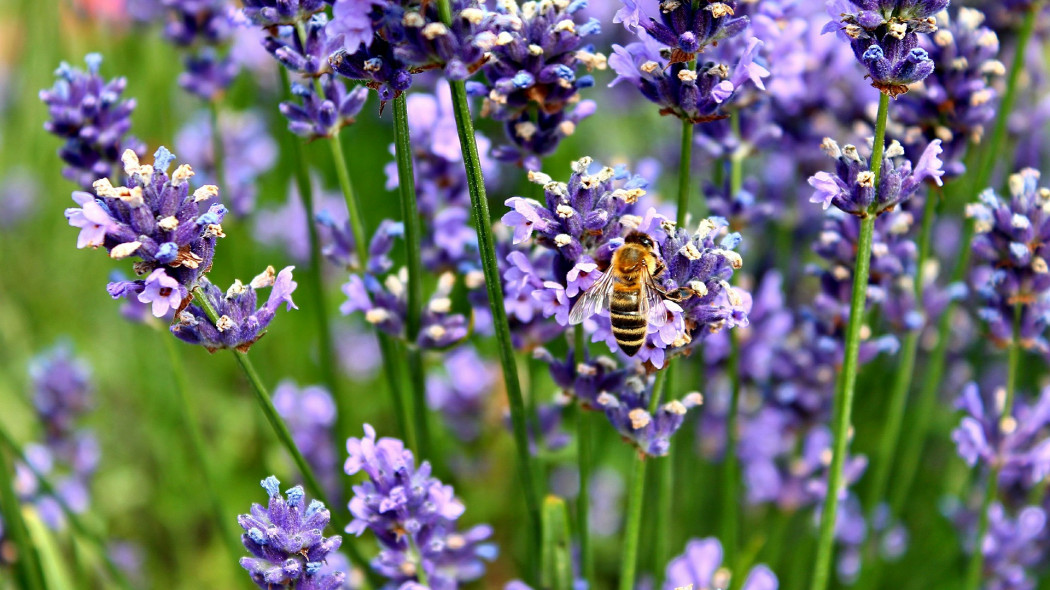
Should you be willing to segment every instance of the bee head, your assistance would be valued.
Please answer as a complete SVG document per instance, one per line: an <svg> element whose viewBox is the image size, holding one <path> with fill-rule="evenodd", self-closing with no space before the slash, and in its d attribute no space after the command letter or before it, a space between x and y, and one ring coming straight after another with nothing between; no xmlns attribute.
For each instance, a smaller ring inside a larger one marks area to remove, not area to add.
<svg viewBox="0 0 1050 590"><path fill-rule="evenodd" d="M656 247L652 238L647 234L637 231L633 231L624 238L624 243L631 243L640 245L651 251L655 251Z"/></svg>

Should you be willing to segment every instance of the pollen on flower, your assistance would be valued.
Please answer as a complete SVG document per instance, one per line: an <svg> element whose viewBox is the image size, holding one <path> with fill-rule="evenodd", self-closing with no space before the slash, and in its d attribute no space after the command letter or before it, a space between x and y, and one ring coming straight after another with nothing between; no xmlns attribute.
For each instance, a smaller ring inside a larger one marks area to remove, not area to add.
<svg viewBox="0 0 1050 590"><path fill-rule="evenodd" d="M700 260L701 256L701 253L692 242L688 243L679 250L680 253L688 259L692 261Z"/></svg>
<svg viewBox="0 0 1050 590"><path fill-rule="evenodd" d="M527 175L528 179L530 182L542 185L546 185L554 181L551 176L542 172L530 170Z"/></svg>
<svg viewBox="0 0 1050 590"><path fill-rule="evenodd" d="M604 407L614 407L618 405L618 402L615 397L607 392L602 392L597 396L596 400L598 404Z"/></svg>
<svg viewBox="0 0 1050 590"><path fill-rule="evenodd" d="M203 185L194 191L193 196L195 202L199 202L211 199L217 196L219 191L217 185Z"/></svg>
<svg viewBox="0 0 1050 590"><path fill-rule="evenodd" d="M452 303L451 299L446 297L432 299L428 304L428 310L434 313L442 314L451 312Z"/></svg>
<svg viewBox="0 0 1050 590"><path fill-rule="evenodd" d="M182 164L175 169L171 176L171 181L174 186L178 186L187 183L189 179L194 176L194 172L191 166L187 164Z"/></svg>
<svg viewBox="0 0 1050 590"><path fill-rule="evenodd" d="M264 271L252 279L250 286L254 289L259 289L269 287L274 284L276 275L274 267L272 265L267 267Z"/></svg>
<svg viewBox="0 0 1050 590"><path fill-rule="evenodd" d="M598 371L596 367L587 363L577 363L576 370L579 375L586 376L593 376L597 375Z"/></svg>
<svg viewBox="0 0 1050 590"><path fill-rule="evenodd" d="M875 175L870 171L863 171L858 174L856 181L859 186L866 187L874 187Z"/></svg>
<svg viewBox="0 0 1050 590"><path fill-rule="evenodd" d="M449 30L443 23L430 23L425 26L422 32L424 37L429 40L433 40L439 37L449 34Z"/></svg>
<svg viewBox="0 0 1050 590"><path fill-rule="evenodd" d="M121 259L131 255L141 247L142 242L138 241L133 241L120 244L114 247L110 252L110 257L114 259Z"/></svg>
<svg viewBox="0 0 1050 590"><path fill-rule="evenodd" d="M380 324L390 319L390 314L386 309L380 308L373 308L365 312L365 320L371 324Z"/></svg>
<svg viewBox="0 0 1050 590"><path fill-rule="evenodd" d="M572 243L572 237L567 234L558 234L554 239L555 245L560 248L567 246Z"/></svg>
<svg viewBox="0 0 1050 590"><path fill-rule="evenodd" d="M728 4L720 2L715 2L708 5L706 9L710 11L715 18L721 18L725 16L731 16L735 14L734 9Z"/></svg>
<svg viewBox="0 0 1050 590"><path fill-rule="evenodd" d="M635 408L628 413L628 417L631 423L632 428L636 430L644 428L650 424L651 420L651 415L645 409L639 408Z"/></svg>
<svg viewBox="0 0 1050 590"><path fill-rule="evenodd" d="M564 136L570 136L574 134L576 129L576 124L572 121L567 120L561 122L558 126L559 132Z"/></svg>
<svg viewBox="0 0 1050 590"><path fill-rule="evenodd" d="M248 290L245 286L239 279L235 279L231 286L226 290L225 297L228 299L244 294Z"/></svg>
<svg viewBox="0 0 1050 590"><path fill-rule="evenodd" d="M435 324L430 326L426 329L427 336L431 339L435 341L439 341L443 339L447 332L445 328L439 324Z"/></svg>
<svg viewBox="0 0 1050 590"><path fill-rule="evenodd" d="M686 406L681 402L677 400L673 400L664 405L664 409L668 412L677 415L685 415L687 411Z"/></svg>
<svg viewBox="0 0 1050 590"><path fill-rule="evenodd" d="M682 401L690 406L699 406L703 404L704 400L703 395L699 392L691 392L684 397Z"/></svg>
<svg viewBox="0 0 1050 590"><path fill-rule="evenodd" d="M889 34L894 37L898 39L904 39L907 32L907 25L903 23L890 23L889 28Z"/></svg>
<svg viewBox="0 0 1050 590"><path fill-rule="evenodd" d="M537 57L543 55L544 52L542 46L535 44L529 44L528 48L530 55Z"/></svg>
<svg viewBox="0 0 1050 590"><path fill-rule="evenodd" d="M235 325L234 321L227 315L222 315L215 323L216 329L221 333L231 328Z"/></svg>
<svg viewBox="0 0 1050 590"><path fill-rule="evenodd" d="M688 287L695 292L697 296L701 297L705 297L708 293L708 289L705 283L701 281L697 280L693 280L688 283Z"/></svg>
<svg viewBox="0 0 1050 590"><path fill-rule="evenodd" d="M167 216L158 221L158 226L162 229L166 231L172 231L178 228L179 223L178 219L174 216Z"/></svg>
<svg viewBox="0 0 1050 590"><path fill-rule="evenodd" d="M217 238L226 237L222 227L220 224L210 224L206 226L205 230L202 235L203 237L208 238Z"/></svg>

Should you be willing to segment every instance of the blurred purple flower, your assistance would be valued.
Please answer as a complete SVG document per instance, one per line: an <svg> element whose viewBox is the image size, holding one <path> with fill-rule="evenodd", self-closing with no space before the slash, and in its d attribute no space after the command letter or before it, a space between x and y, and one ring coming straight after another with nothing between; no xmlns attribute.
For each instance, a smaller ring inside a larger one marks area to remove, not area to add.
<svg viewBox="0 0 1050 590"><path fill-rule="evenodd" d="M710 537L703 539L693 539L688 542L683 554L672 559L667 566L663 590L670 590L690 586L701 588L717 588L728 587L732 573L723 566L723 553L721 544L716 538ZM779 583L775 574L766 565L757 565L749 573L741 588L743 590L777 590Z"/></svg>

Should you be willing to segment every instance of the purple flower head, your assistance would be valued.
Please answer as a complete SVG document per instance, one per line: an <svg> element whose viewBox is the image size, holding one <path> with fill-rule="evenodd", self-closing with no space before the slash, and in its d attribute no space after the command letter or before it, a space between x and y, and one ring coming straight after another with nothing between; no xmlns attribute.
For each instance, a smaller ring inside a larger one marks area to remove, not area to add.
<svg viewBox="0 0 1050 590"><path fill-rule="evenodd" d="M205 47L195 53L187 55L184 60L186 71L180 74L178 78L179 85L188 92L206 101L212 101L218 99L233 82L240 70L240 65L229 56L222 56L214 48Z"/></svg>
<svg viewBox="0 0 1050 590"><path fill-rule="evenodd" d="M1043 352L1050 350L1044 337L1050 309L1050 271L1046 265L1050 253L1050 190L1038 186L1039 172L1033 169L1026 169L1009 177L1010 197L1003 198L990 188L981 193L979 202L968 206L966 214L974 220L975 234L973 240L974 264L970 280L983 305L979 313L982 319L988 323L992 336L1001 343L1009 343L1013 338L1014 313L1020 313L1020 345Z"/></svg>
<svg viewBox="0 0 1050 590"><path fill-rule="evenodd" d="M629 32L642 36L647 35L662 46L668 48L670 63L682 63L697 58L697 54L705 51L708 47L717 45L719 41L735 36L747 28L749 21L746 16L736 16L734 2L707 2L697 3L672 0L623 0L624 6L615 15L614 22L622 23Z"/></svg>
<svg viewBox="0 0 1050 590"><path fill-rule="evenodd" d="M304 22L312 15L323 10L325 6L324 0L244 0L242 12L254 24L261 27L271 27L277 25L293 25L298 22ZM343 2L337 4L359 4L355 2Z"/></svg>
<svg viewBox="0 0 1050 590"><path fill-rule="evenodd" d="M670 446L670 438L681 426L689 409L699 406L703 403L703 397L697 392L688 394L681 400L672 400L659 406L654 413L649 411L653 383L645 377L633 376L626 379L623 387L613 392L603 391L596 398L596 409L604 412L612 425L623 438L645 456L663 456L668 453Z"/></svg>
<svg viewBox="0 0 1050 590"><path fill-rule="evenodd" d="M374 235L370 247L369 267L363 275L351 275L342 290L348 297L339 310L345 315L363 311L366 322L395 337L403 337L407 311L407 268L403 267L395 272L390 272L394 262L389 258L395 239L403 234L403 224L384 219ZM467 319L462 314L452 313L451 295L457 279L453 273L447 272L439 277L437 287L423 312L420 329L416 344L425 349L441 349L446 348L466 338L469 332Z"/></svg>
<svg viewBox="0 0 1050 590"><path fill-rule="evenodd" d="M453 0L451 4L452 18L449 26L441 21L436 3L419 0L404 2L345 2L337 3L334 20L328 27L328 35L335 39L342 39L343 48L330 57L330 63L337 73L351 79L367 81L368 86L378 91L382 100L389 100L407 89L412 84L412 74L440 67L449 79L464 80L485 63L487 53L496 42L493 15L479 0ZM338 7L340 3L357 5Z"/></svg>
<svg viewBox="0 0 1050 590"><path fill-rule="evenodd" d="M204 185L190 193L189 180L194 174L190 166L182 164L169 176L167 171L175 156L162 146L156 151L154 166L140 164L134 151L126 150L122 157L129 186L114 187L106 177L94 182L95 196L77 190L71 196L80 207L66 209L65 216L71 226L80 228L77 248L103 246L113 259L137 258L134 267L136 274L145 275L160 269L188 292L210 268L217 239L224 236L221 222L227 210L222 205L214 204L204 213L200 213L199 202L215 198L218 190L214 185ZM110 291L115 297L143 291L146 281L135 281L134 290L125 285L111 285ZM153 284L159 285L160 275L154 275ZM151 301L155 298L155 293L149 296Z"/></svg>
<svg viewBox="0 0 1050 590"><path fill-rule="evenodd" d="M41 90L39 97L48 106L49 120L43 125L47 131L65 140L58 154L67 164L62 175L87 191L98 178L108 177L114 172L113 167L127 149L142 155L146 147L129 133L131 126L130 116L136 105L135 99L121 99L127 80L120 77L106 82L100 75L99 70L102 59L98 53L86 55L87 71L76 69L63 62L54 74L59 78L50 90Z"/></svg>
<svg viewBox="0 0 1050 590"><path fill-rule="evenodd" d="M688 542L683 554L674 558L668 563L665 575L664 590L672 590L679 588L692 586L698 588L722 588L729 587L731 572L723 566L723 553L721 544L715 537L702 539L693 539ZM775 574L766 565L757 565L749 573L741 588L743 590L777 590L779 583Z"/></svg>
<svg viewBox="0 0 1050 590"><path fill-rule="evenodd" d="M488 541L492 533L492 528L482 524L463 532L457 531L456 522L466 510L451 488L432 476L429 463L425 461L417 467L412 453L400 440L389 438L376 439L376 433L370 425L364 424L365 437L347 439L348 458L344 470L351 476L363 471L368 478L354 487L354 495L349 504L353 519L346 531L357 536L370 529L380 544L380 553L372 562L373 568L396 585L417 581L417 572L426 572L430 587L439 590L453 590L460 583L480 578L484 573L484 562L493 560L498 552L496 546Z"/></svg>
<svg viewBox="0 0 1050 590"><path fill-rule="evenodd" d="M313 15L305 23L302 38L295 27L281 27L271 30L271 34L264 38L262 45L282 66L306 79L314 78L332 72L327 58L339 48L338 40L332 38L326 28L329 21L324 12Z"/></svg>
<svg viewBox="0 0 1050 590"><path fill-rule="evenodd" d="M609 65L618 75L610 85L625 81L633 83L647 99L661 107L660 114L673 116L695 123L703 123L725 118L724 108L744 84L750 81L760 89L764 88L763 78L769 76L769 70L754 61L756 53L762 42L752 38L731 71L725 64L712 61L700 62L692 70L687 63L670 63L657 40L643 35L641 41L624 46L613 45L614 53L609 59Z"/></svg>
<svg viewBox="0 0 1050 590"><path fill-rule="evenodd" d="M878 215L894 208L908 199L922 187L925 180L930 179L939 186L943 184L941 178L945 173L939 156L942 151L940 140L934 140L925 149L914 166L904 156L904 148L896 140L885 148L878 190L876 195L874 174L870 171L870 162L861 156L855 145L848 144L840 148L834 140L826 137L821 147L825 153L836 161L835 173L819 172L809 178L808 182L815 190L810 202L821 203L824 209L832 205L845 212L863 218L871 214Z"/></svg>
<svg viewBox="0 0 1050 590"><path fill-rule="evenodd" d="M773 362L777 349L792 331L794 321L791 311L786 307L783 289L783 278L779 272L771 271L763 277L754 293L746 295L751 301L747 306L748 325L738 328L737 332L741 358L750 359L739 367L741 377L745 382L768 383L773 369ZM706 338L703 351L705 360L711 368L720 367L729 356L731 347L728 331L719 331Z"/></svg>
<svg viewBox="0 0 1050 590"><path fill-rule="evenodd" d="M376 8L385 9L391 0L336 0L333 4L333 17L327 28L328 35L339 42L346 51L354 54L362 45L369 48L375 37L375 28L373 18L373 12Z"/></svg>
<svg viewBox="0 0 1050 590"><path fill-rule="evenodd" d="M945 170L950 177L960 176L965 170L962 159L969 143L981 141L986 126L994 118L999 96L991 82L1004 75L1006 67L997 59L999 52L999 39L992 30L983 26L984 16L979 10L961 7L954 19L949 20L947 11L938 15L939 29L921 44L937 67L925 81L900 98L901 107L895 110L893 135L901 138L908 148L921 149L934 140L940 139L944 148Z"/></svg>
<svg viewBox="0 0 1050 590"><path fill-rule="evenodd" d="M485 81L469 84L470 93L484 98L482 113L504 123L506 134L513 144L499 149L497 156L500 160L521 162L530 170L538 169L539 158L553 153L563 138L572 135L580 122L595 112L597 105L591 100L580 101L579 90L595 85L591 75L581 75L581 68L603 70L607 67L606 57L584 41L600 33L600 24L593 18L585 20L582 11L587 2L533 2L520 9L516 2L500 2L494 15L496 39L490 50L491 59L484 68Z"/></svg>
<svg viewBox="0 0 1050 590"><path fill-rule="evenodd" d="M273 392L273 402L277 411L285 421L297 446L315 472L320 474L322 484L331 495L337 495L339 487L336 448L332 434L332 428L336 418L336 408L335 403L327 389L317 385L300 388L292 381L287 379L280 382Z"/></svg>
<svg viewBox="0 0 1050 590"><path fill-rule="evenodd" d="M327 74L321 77L321 83L324 93L323 99L317 95L313 86L304 84L293 84L292 92L300 102L286 101L280 104L280 111L289 120L288 129L297 135L310 139L333 137L341 128L354 122L356 116L363 108L368 96L367 89L359 86L348 92L343 82Z"/></svg>
<svg viewBox="0 0 1050 590"><path fill-rule="evenodd" d="M231 212L238 217L245 217L255 210L256 182L259 177L271 169L277 158L277 145L269 133L265 119L257 110L239 112L223 111L219 116L219 127L222 139L225 162L225 178ZM201 112L194 116L176 135L175 142L178 151L185 161L193 162L202 182L212 184L216 182L214 146L210 121L206 113Z"/></svg>
<svg viewBox="0 0 1050 590"><path fill-rule="evenodd" d="M1003 505L997 502L989 506L988 515L989 523L986 535L980 540L979 549L984 555L983 579L987 588L994 590L1029 590L1037 586L1037 570L1046 560L1050 535L1048 530L1046 509L1041 506L1026 505L1011 515Z"/></svg>
<svg viewBox="0 0 1050 590"><path fill-rule="evenodd" d="M100 452L97 440L91 432L81 431L57 444L51 443L44 445L34 443L26 444L23 450L28 464L15 463L14 490L20 502L34 506L44 523L52 530L62 530L66 524L66 516L59 500L77 514L85 513L90 506L90 483L99 461ZM51 483L56 495L46 494L37 477L38 473Z"/></svg>
<svg viewBox="0 0 1050 590"><path fill-rule="evenodd" d="M208 101L217 99L232 83L241 67L230 55L220 52L220 47L228 45L237 25L237 10L225 0L161 0L167 13L164 31L165 37L178 47L186 49L184 59L186 71L179 76L179 84L188 92Z"/></svg>
<svg viewBox="0 0 1050 590"><path fill-rule="evenodd" d="M839 30L848 41L857 60L865 66L875 88L893 97L908 92L908 85L921 81L933 72L934 64L927 51L919 47L919 33L929 33L937 29L933 15L945 8L949 0L850 0L852 7L840 0L829 3L828 12L835 19L824 27L825 32Z"/></svg>
<svg viewBox="0 0 1050 590"><path fill-rule="evenodd" d="M286 267L276 274L272 266L255 278L246 286L238 280L224 294L206 278L202 278L199 288L200 296L206 297L218 316L218 321L213 323L200 305L192 302L176 316L176 322L171 325L170 331L178 338L188 343L201 345L210 351L221 349L236 349L244 352L265 334L265 330L283 302L288 310L297 308L290 297L298 285L292 278L293 267ZM270 286L271 291L267 301L256 309L257 299L256 290Z"/></svg>
<svg viewBox="0 0 1050 590"><path fill-rule="evenodd" d="M1047 433L1050 426L1050 388L1044 390L1032 404L1020 399L1015 402L1011 414L1000 419L1002 408L1005 403L1005 389L997 389L990 395L983 396L975 383L969 383L956 401L956 407L967 413L952 434L959 454L971 467L979 463L1000 467L999 485L1028 490L1050 475L1050 437Z"/></svg>
<svg viewBox="0 0 1050 590"><path fill-rule="evenodd" d="M322 571L327 557L339 548L342 540L340 536L323 537L323 532L330 520L331 514L321 501L315 499L306 506L304 488L296 486L286 491L286 497L280 494L280 483L273 475L260 482L269 497L268 505L253 504L250 513L238 515L238 523L245 530L241 542L253 557L242 557L239 564L249 572L253 582L265 590L285 589L336 590L342 587L346 575L342 572L326 573Z"/></svg>

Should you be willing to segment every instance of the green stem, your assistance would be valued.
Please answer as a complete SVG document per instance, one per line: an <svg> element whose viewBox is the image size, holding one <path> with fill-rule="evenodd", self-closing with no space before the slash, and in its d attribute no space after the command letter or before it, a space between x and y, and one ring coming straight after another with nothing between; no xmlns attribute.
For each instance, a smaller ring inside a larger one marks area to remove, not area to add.
<svg viewBox="0 0 1050 590"><path fill-rule="evenodd" d="M633 590L636 571L637 556L641 525L642 509L644 497L646 462L644 454L638 452L633 462L630 478L630 482L627 519L625 531L625 538L621 566L621 574L619 586L619 590Z"/></svg>
<svg viewBox="0 0 1050 590"><path fill-rule="evenodd" d="M843 470L848 444L852 407L858 369L858 357L869 276L869 267L875 220L875 212L870 212L861 222L853 281L850 313L845 342L845 355L841 377L841 387L837 392L834 408L834 448L821 524L811 590L823 590L827 587L834 547L834 531L839 501L839 491L844 487ZM885 130L888 116L889 96L883 93L880 97L871 165L877 195L884 148Z"/></svg>
<svg viewBox="0 0 1050 590"><path fill-rule="evenodd" d="M404 438L407 445L411 448L418 448L416 442L413 431L409 426L409 420L403 397L402 376L398 369L397 363L398 355L396 351L397 344L389 335L377 330L377 336L383 361L384 376L390 390L390 395L394 408L395 418L400 435Z"/></svg>
<svg viewBox="0 0 1050 590"><path fill-rule="evenodd" d="M621 564L621 574L619 584L619 590L633 590L635 580L642 514L642 509L644 502L646 459L645 454L639 451L634 459L631 472L624 542ZM666 369L656 374L649 406L649 412L654 413L659 406L667 379L667 373Z"/></svg>
<svg viewBox="0 0 1050 590"><path fill-rule="evenodd" d="M667 456L656 459L657 463L657 478L655 527L656 531L654 545L654 574L657 580L662 583L666 565L670 558L670 552L671 532L677 529L672 523L674 496L674 454L677 448L673 445L669 448Z"/></svg>
<svg viewBox="0 0 1050 590"><path fill-rule="evenodd" d="M420 328L423 303L422 288L423 278L420 241L420 225L415 184L409 125L405 95L401 94L393 100L395 146L405 241L408 276L407 293L406 336L408 352L408 365L412 383L414 426L417 452L422 455L431 451L429 431L427 422L426 385L422 353L416 344Z"/></svg>
<svg viewBox="0 0 1050 590"><path fill-rule="evenodd" d="M53 484L27 460L21 448L4 427L0 424L0 440L8 449L16 460L20 461L33 475L43 493L54 499L75 532L94 545L107 572L115 583L125 590L132 587L123 571L111 560L104 537L88 527L76 512L71 508L62 495L57 492ZM11 516L10 529L20 550L19 557L25 557L32 565L37 558L35 550L23 551L31 546L21 544L18 536L20 532L18 526L26 527L21 512L18 508L17 498L12 498L15 502L15 510L10 511ZM13 469L7 465L2 452L0 452L0 495L6 491ZM38 569L36 574L42 582L38 587L34 582L34 578L30 577L31 588L44 589L42 572ZM28 530L24 527L21 532L25 533L28 540ZM34 565L39 568L39 560Z"/></svg>
<svg viewBox="0 0 1050 590"><path fill-rule="evenodd" d="M938 321L937 342L927 361L927 369L917 401L914 425L901 453L902 465L895 480L895 494L891 503L891 514L898 516L907 499L921 460L923 448L937 402L937 394L940 389L945 368L955 302L949 302ZM987 186L995 167L1001 156L1000 150L1006 135L1008 115L1012 110L1021 73L1024 68L1024 55L1033 33L1037 14L1042 9L1040 2L1030 7L1021 27L1002 102L999 106L992 136L983 153L983 159L972 184L973 195L969 202L976 200L976 195ZM968 246L974 233L972 220L967 219L961 243L968 247L962 248L951 276L952 283L963 279L968 268L972 250Z"/></svg>
<svg viewBox="0 0 1050 590"><path fill-rule="evenodd" d="M238 541L241 533L232 526L235 521L234 517L227 515L218 492L217 479L207 451L207 446L199 425L193 414L189 385L186 372L174 338L165 333L159 336L164 343L169 359L178 400L178 404L184 429L188 433L194 457L200 469L200 474L207 492L213 518L226 547L230 553L234 563L245 553Z"/></svg>
<svg viewBox="0 0 1050 590"><path fill-rule="evenodd" d="M349 424L351 411L346 396L342 395L335 367L336 355L330 325L323 276L323 259L319 235L314 218L315 213L313 187L309 172L309 165L303 145L295 137L291 143L296 165L294 169L296 185L306 213L306 221L310 250L310 264L306 278L310 285L311 309L317 330L319 345L320 366L324 380L328 387L336 404L336 421L334 429L339 441L350 434ZM287 70L281 66L280 71L285 97L290 96Z"/></svg>
<svg viewBox="0 0 1050 590"><path fill-rule="evenodd" d="M525 497L532 539L536 540L529 549L532 563L539 563L535 543L542 538L541 531L540 505L532 478L531 457L528 446L525 411L504 300L483 176L464 81L450 80L453 106L461 146L463 153L474 222L478 236L478 246L483 268L486 286L509 404L518 458L518 472ZM447 24L452 23L450 0L439 0L439 8L443 21Z"/></svg>
<svg viewBox="0 0 1050 590"><path fill-rule="evenodd" d="M298 448L287 426L274 406L269 392L256 371L248 353L235 350L231 350L250 385L257 402L278 440L292 458L308 489L330 509L332 525L340 531L345 530L347 523L342 510L332 510L337 505L331 502L308 462ZM211 322L217 322L219 316L209 300L197 286L194 290L194 301L202 308ZM354 545L346 544L347 553L351 561L368 574L373 574L370 566Z"/></svg>
<svg viewBox="0 0 1050 590"><path fill-rule="evenodd" d="M28 590L45 590L46 586L39 555L30 537L13 481L14 465L9 464L4 453L0 451L0 505L4 510L6 528L17 549L16 571L21 582ZM22 459L24 464L29 465L5 432L0 429L3 433L3 438L17 458Z"/></svg>
<svg viewBox="0 0 1050 590"><path fill-rule="evenodd" d="M998 493L998 481L1002 465L1002 461L994 460L989 471L979 516L973 551L969 563L965 589L970 590L978 590L982 578L984 558L983 549L983 540L988 528L989 520L988 510ZM1001 429L1004 421L1011 416L1015 395L1021 349L1019 338L1022 313L1022 304L1015 304L1014 309L1012 340L1009 349L1005 399L997 420L997 428Z"/></svg>

